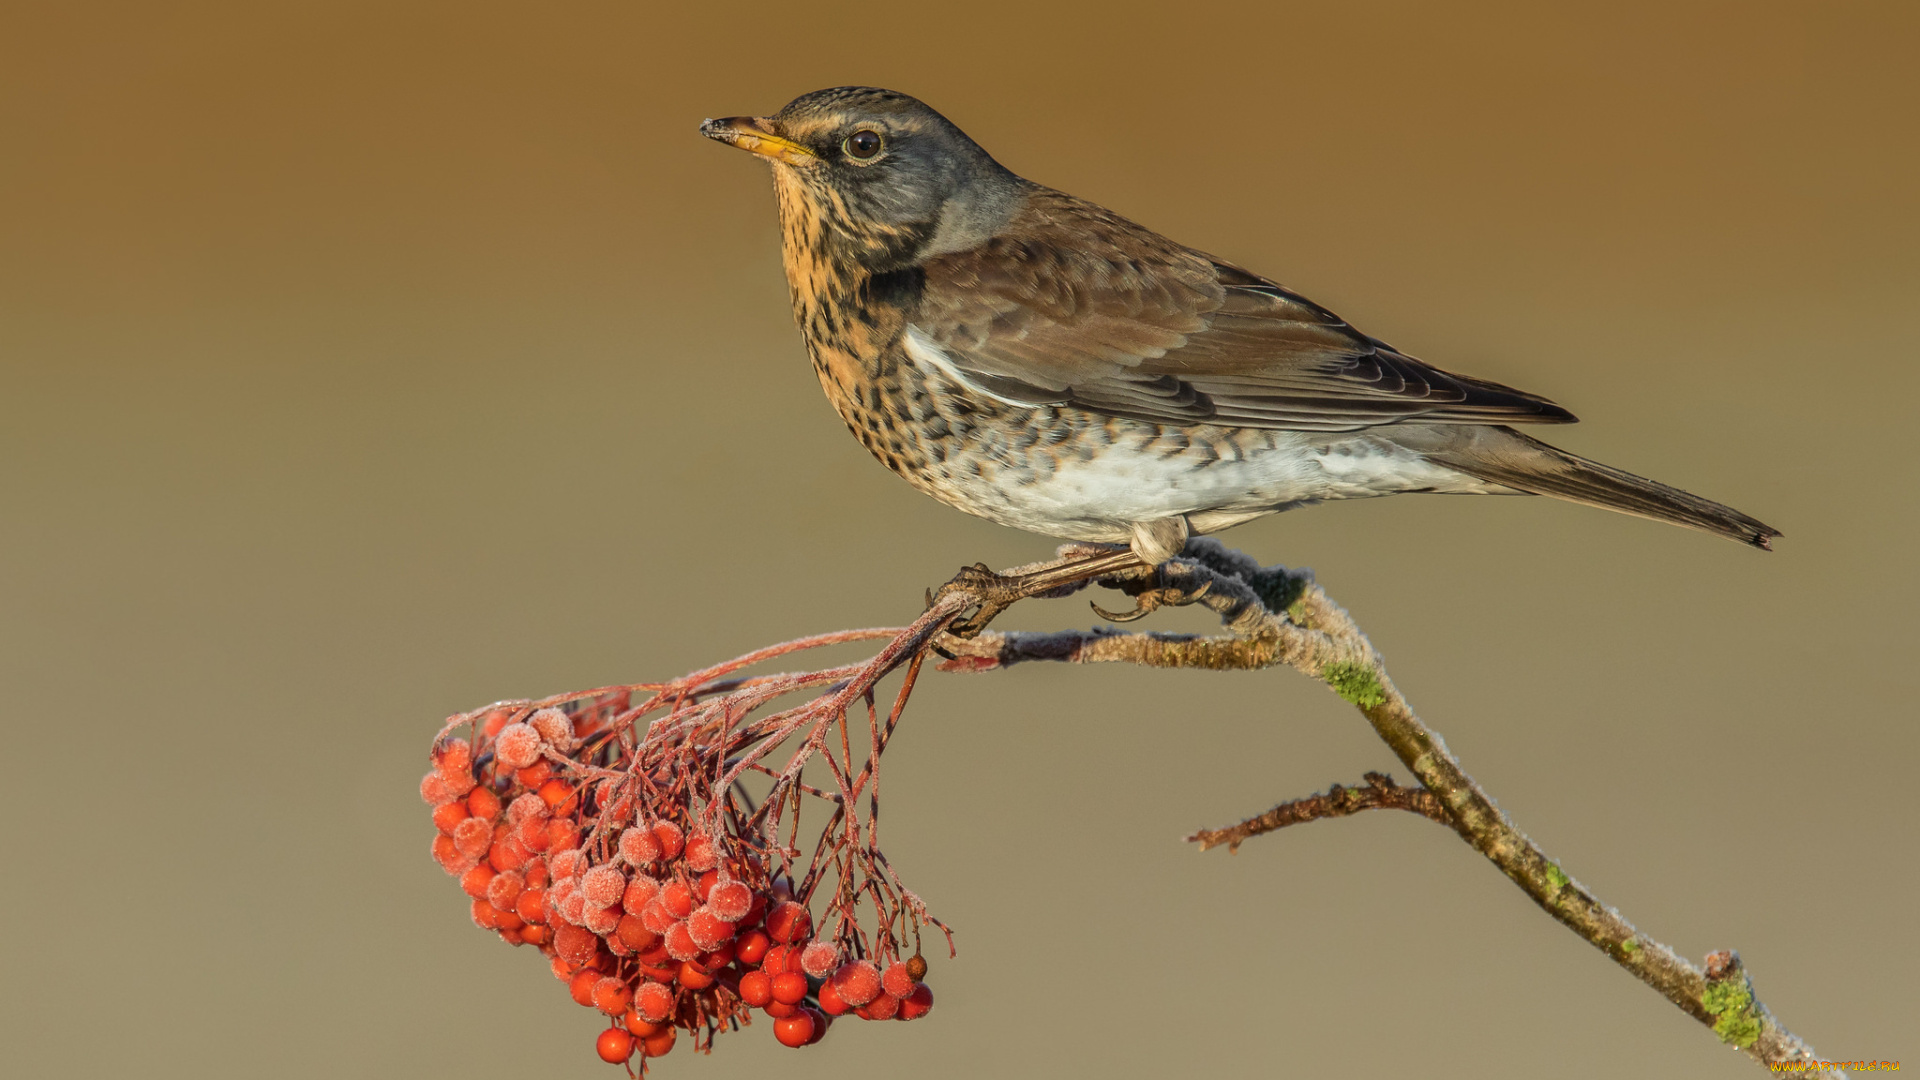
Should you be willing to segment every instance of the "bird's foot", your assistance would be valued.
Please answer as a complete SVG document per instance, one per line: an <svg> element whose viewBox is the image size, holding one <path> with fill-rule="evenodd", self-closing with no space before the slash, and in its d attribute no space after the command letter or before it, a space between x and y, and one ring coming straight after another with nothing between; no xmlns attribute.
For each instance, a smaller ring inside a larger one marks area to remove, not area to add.
<svg viewBox="0 0 1920 1080"><path fill-rule="evenodd" d="M1114 623L1124 623L1136 621L1161 608L1182 606L1197 602L1210 593L1214 582L1210 576L1196 587L1182 585L1168 579L1174 576L1175 564L1161 564L1148 581L1132 587L1126 584L1117 586L1134 597L1135 606L1131 611L1120 613L1110 612L1096 604L1091 604L1092 610L1100 617Z"/></svg>
<svg viewBox="0 0 1920 1080"><path fill-rule="evenodd" d="M972 596L977 603L947 627L947 632L962 639L975 637L987 624L1019 600L1031 594L1022 590L1022 577L997 574L983 563L977 563L962 569L936 592L929 593L927 600L929 608L953 592L963 592Z"/></svg>
<svg viewBox="0 0 1920 1080"><path fill-rule="evenodd" d="M948 633L963 639L975 637L998 615L1021 599L1067 591L1089 580L1127 570L1136 570L1145 565L1130 550L1120 549L1016 575L1002 575L979 563L966 567L927 598L929 607L952 593L961 592L971 596L976 603L946 628Z"/></svg>

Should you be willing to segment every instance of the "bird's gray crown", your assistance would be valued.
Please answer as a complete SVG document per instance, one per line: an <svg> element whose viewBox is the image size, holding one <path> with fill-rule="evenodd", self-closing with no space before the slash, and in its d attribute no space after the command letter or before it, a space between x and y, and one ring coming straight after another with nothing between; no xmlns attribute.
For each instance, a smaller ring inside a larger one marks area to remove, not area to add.
<svg viewBox="0 0 1920 1080"><path fill-rule="evenodd" d="M818 163L796 168L816 201L816 209L840 231L863 238L855 247L891 264L973 247L991 235L1016 209L1026 186L942 114L907 94L881 88L849 86L820 90L798 97L769 119L779 135L811 150ZM849 149L849 140L866 131L879 136L881 148L869 159L858 158ZM875 246L873 229L888 235L895 241Z"/></svg>

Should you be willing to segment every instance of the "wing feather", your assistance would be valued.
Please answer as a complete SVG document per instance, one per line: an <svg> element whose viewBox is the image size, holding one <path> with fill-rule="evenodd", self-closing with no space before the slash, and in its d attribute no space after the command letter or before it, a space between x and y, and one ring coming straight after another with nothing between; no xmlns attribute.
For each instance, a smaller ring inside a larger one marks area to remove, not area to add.
<svg viewBox="0 0 1920 1080"><path fill-rule="evenodd" d="M1092 204L1039 187L1007 229L977 248L927 260L922 294L911 319L910 352L939 354L932 362L1000 400L1029 404L1072 404L1097 412L1159 422L1224 424L1296 430L1347 431L1407 421L1478 424L1572 422L1572 414L1544 398L1491 382L1441 371L1359 332L1328 310L1268 280L1178 245Z"/></svg>

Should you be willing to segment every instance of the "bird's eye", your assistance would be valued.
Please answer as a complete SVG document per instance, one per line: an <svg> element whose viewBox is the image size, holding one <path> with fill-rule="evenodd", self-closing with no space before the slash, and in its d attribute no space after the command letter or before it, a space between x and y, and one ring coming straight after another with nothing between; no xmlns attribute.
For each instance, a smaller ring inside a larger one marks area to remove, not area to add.
<svg viewBox="0 0 1920 1080"><path fill-rule="evenodd" d="M863 129L847 137L843 143L843 150L848 156L857 160L870 160L879 153L883 145L882 137L876 131Z"/></svg>

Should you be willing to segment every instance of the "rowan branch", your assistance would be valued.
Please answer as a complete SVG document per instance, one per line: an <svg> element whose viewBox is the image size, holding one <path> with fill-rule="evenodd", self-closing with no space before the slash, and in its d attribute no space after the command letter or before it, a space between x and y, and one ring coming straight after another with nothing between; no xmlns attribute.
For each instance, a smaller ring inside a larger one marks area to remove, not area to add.
<svg viewBox="0 0 1920 1080"><path fill-rule="evenodd" d="M1225 844L1232 855L1247 838L1289 826L1326 818L1346 817L1366 810L1397 809L1411 812L1453 828L1455 821L1436 796L1424 788L1397 785L1388 775L1370 771L1364 775L1366 787L1347 787L1336 783L1325 793L1284 802L1265 812L1223 829L1198 831L1186 838L1204 850Z"/></svg>
<svg viewBox="0 0 1920 1080"><path fill-rule="evenodd" d="M1197 539L1175 561L1155 570L1128 571L1097 582L1133 595L1143 609L1184 603L1204 606L1219 617L1228 633L1214 636L1127 632L1106 628L1083 631L983 633L973 639L937 638L943 670L980 672L1031 662L1128 663L1151 667L1245 670L1286 666L1325 683L1364 714L1378 735L1418 779L1424 791L1370 782L1368 789L1341 789L1281 805L1238 826L1191 836L1204 849L1224 842L1230 850L1249 837L1294 823L1385 807L1408 809L1448 824L1549 914L1733 1046L1763 1065L1794 1065L1806 1076L1844 1077L1837 1068L1822 1068L1811 1047L1780 1024L1755 993L1736 953L1714 953L1701 968L1639 930L1542 851L1470 777L1439 736L1422 722L1388 676L1382 658L1345 610L1329 599L1306 572L1266 567L1209 539ZM1087 547L1069 544L1059 551L1063 560L1087 555Z"/></svg>

